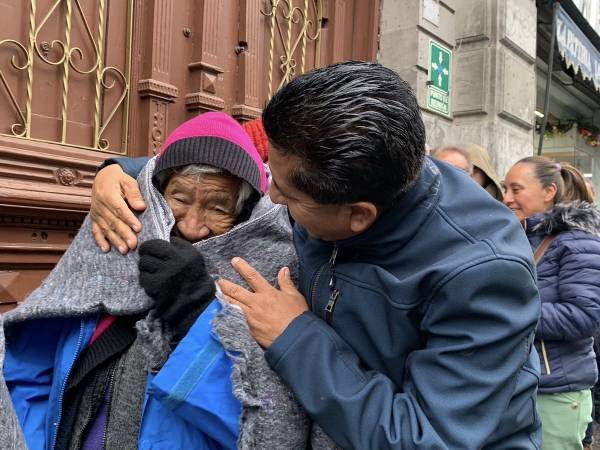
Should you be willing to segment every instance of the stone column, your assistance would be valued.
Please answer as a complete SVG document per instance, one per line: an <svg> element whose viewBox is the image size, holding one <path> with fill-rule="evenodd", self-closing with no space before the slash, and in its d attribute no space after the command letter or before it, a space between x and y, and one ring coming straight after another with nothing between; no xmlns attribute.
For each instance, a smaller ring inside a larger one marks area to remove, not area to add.
<svg viewBox="0 0 600 450"><path fill-rule="evenodd" d="M427 110L427 89L429 58L429 40L433 39L448 49L453 50L455 45L455 0L382 0L380 31L380 41L378 62L397 71L401 77L411 84L423 110L423 117L427 131L427 142L432 148L452 142L452 117L446 117ZM450 92L454 89L453 71L451 71Z"/></svg>
<svg viewBox="0 0 600 450"><path fill-rule="evenodd" d="M532 154L535 101L536 11L535 0L383 0L380 29L379 62L397 71L414 89L422 109L427 131L427 143L433 147L449 144L477 143L487 148L501 176L519 158ZM432 112L427 107L427 90L430 38L454 51L450 85L452 98L449 117Z"/></svg>
<svg viewBox="0 0 600 450"><path fill-rule="evenodd" d="M534 0L456 0L456 46L454 54L454 65L455 69L453 107L454 123L452 137L455 144L473 142L487 148L501 178L517 159L533 154L532 138L535 120L534 114L536 89L535 78L536 36L536 6Z"/></svg>

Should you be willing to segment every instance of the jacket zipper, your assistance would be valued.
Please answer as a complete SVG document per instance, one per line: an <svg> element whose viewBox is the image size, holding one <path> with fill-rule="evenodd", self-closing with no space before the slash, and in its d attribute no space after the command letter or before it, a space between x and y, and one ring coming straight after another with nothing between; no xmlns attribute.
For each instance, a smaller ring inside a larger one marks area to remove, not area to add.
<svg viewBox="0 0 600 450"><path fill-rule="evenodd" d="M88 427L91 421L92 417L92 411L90 410L87 415L84 422L84 426L82 428L82 432L79 437L79 439L74 446L76 448L80 448L83 440L84 440L87 431L87 427Z"/></svg>
<svg viewBox="0 0 600 450"><path fill-rule="evenodd" d="M324 263L319 269L315 277L311 293L311 310L315 312L315 306L314 301L319 280L325 268L327 267L328 263Z"/></svg>
<svg viewBox="0 0 600 450"><path fill-rule="evenodd" d="M335 282L336 282L334 274L335 264L337 256L338 250L337 244L334 244L334 248L328 262L321 265L317 272L312 286L310 302L312 312L316 311L315 300L319 281L326 267L329 266L332 271L332 276L329 282L329 286L332 292L325 307L325 319L330 324L333 317L333 310L339 296L339 291L335 287Z"/></svg>
<svg viewBox="0 0 600 450"><path fill-rule="evenodd" d="M87 433L89 432L88 428L92 421L93 413L90 409L85 419L82 433L80 434L79 441L76 442L75 448L80 448L83 443L87 437ZM109 400L108 405L110 405L110 394L112 394L112 388L114 376L115 368L113 367L110 374L108 382L105 389L109 389ZM106 425L103 431L102 449L104 446L105 439L106 433ZM101 402L105 402L106 390L102 393L102 398ZM109 409L107 406L107 411ZM108 422L108 416L107 419Z"/></svg>
<svg viewBox="0 0 600 450"><path fill-rule="evenodd" d="M109 393L106 416L106 422L103 431L102 439L101 444L101 448L104 449L106 444L107 430L109 424L110 412L112 401L115 374L117 369L118 363L112 369L107 389L108 389Z"/></svg>
<svg viewBox="0 0 600 450"><path fill-rule="evenodd" d="M340 296L340 291L336 287L335 267L338 251L337 244L334 244L334 248L328 264L330 268L331 272L331 277L329 281L329 288L331 292L330 296L326 305L324 309L325 311L325 319L327 323L331 325L333 318L334 309L337 302Z"/></svg>
<svg viewBox="0 0 600 450"><path fill-rule="evenodd" d="M51 449L54 450L56 445L58 429L62 416L63 400L67 383L71 372L76 360L79 355L81 348L84 332L84 320L80 320L80 328L78 342L75 350L74 355L62 385L59 398L59 405L58 403L59 411L58 416L56 422L54 422L54 436Z"/></svg>
<svg viewBox="0 0 600 450"><path fill-rule="evenodd" d="M340 295L340 293L337 289L332 292L327 304L324 309L325 309L325 313L326 317L325 318L327 323L331 325L332 322L334 309L338 299Z"/></svg>

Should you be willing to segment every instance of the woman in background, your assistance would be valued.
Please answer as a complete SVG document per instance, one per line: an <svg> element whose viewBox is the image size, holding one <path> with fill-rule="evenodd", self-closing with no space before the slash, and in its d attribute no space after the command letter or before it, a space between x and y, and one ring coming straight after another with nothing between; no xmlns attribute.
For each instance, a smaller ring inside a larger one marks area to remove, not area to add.
<svg viewBox="0 0 600 450"><path fill-rule="evenodd" d="M535 345L541 360L541 374L537 405L542 419L543 449L582 449L582 441L591 418L592 406L591 388L598 378L593 346L593 337L600 322L600 213L589 203L591 199L582 176L574 167L567 165L562 166L544 157L523 158L511 168L506 177L504 202L523 224L535 255L538 284L542 305L541 315L535 339Z"/></svg>

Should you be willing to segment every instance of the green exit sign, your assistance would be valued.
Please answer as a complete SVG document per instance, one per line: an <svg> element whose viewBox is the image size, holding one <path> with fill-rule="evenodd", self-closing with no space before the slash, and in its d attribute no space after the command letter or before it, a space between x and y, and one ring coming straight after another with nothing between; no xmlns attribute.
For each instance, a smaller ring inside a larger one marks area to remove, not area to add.
<svg viewBox="0 0 600 450"><path fill-rule="evenodd" d="M452 64L452 51L446 48L433 40L429 40L429 78L427 94L427 107L431 110L446 116L450 116L450 87Z"/></svg>

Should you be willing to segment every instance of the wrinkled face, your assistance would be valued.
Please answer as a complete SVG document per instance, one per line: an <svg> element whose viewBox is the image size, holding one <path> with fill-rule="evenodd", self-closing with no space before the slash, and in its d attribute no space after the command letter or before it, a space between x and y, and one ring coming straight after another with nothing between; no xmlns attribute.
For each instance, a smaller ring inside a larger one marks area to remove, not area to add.
<svg viewBox="0 0 600 450"><path fill-rule="evenodd" d="M436 153L435 158L436 158L462 170L470 174L471 174L471 169L468 160L461 154L457 152L453 151L443 151Z"/></svg>
<svg viewBox="0 0 600 450"><path fill-rule="evenodd" d="M515 214L520 221L549 209L553 206L553 199L556 192L553 186L544 188L541 182L535 177L534 168L531 164L523 163L514 165L507 174L505 180L505 189L504 202Z"/></svg>
<svg viewBox="0 0 600 450"><path fill-rule="evenodd" d="M282 155L276 148L270 147L269 156L269 165L272 177L269 192L271 199L274 203L287 205L289 212L293 219L305 229L311 237L327 241L335 241L345 239L353 235L348 225L348 208L343 205L322 205L315 202L311 197L291 186L288 182L290 172L299 165L299 157Z"/></svg>
<svg viewBox="0 0 600 450"><path fill-rule="evenodd" d="M241 183L239 178L221 174L203 174L201 181L195 177L176 174L170 178L165 189L164 196L174 216L176 223L174 232L183 238L191 242L195 242L225 233L231 229L236 222L235 207Z"/></svg>

